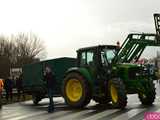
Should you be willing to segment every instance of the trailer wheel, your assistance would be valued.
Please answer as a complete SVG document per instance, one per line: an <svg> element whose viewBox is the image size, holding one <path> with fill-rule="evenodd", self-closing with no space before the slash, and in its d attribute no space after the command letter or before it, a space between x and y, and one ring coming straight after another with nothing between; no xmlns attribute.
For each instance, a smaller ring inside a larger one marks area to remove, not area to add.
<svg viewBox="0 0 160 120"><path fill-rule="evenodd" d="M143 105L152 105L152 104L154 101L156 93L155 90L155 83L154 85L153 81L150 80L149 82L144 85L144 92L140 91L138 94L140 100Z"/></svg>
<svg viewBox="0 0 160 120"><path fill-rule="evenodd" d="M109 91L112 103L114 107L124 109L127 104L127 97L125 87L122 80L119 78L115 78L111 80L110 79L108 86L109 84Z"/></svg>
<svg viewBox="0 0 160 120"><path fill-rule="evenodd" d="M38 104L41 100L41 98L37 95L33 94L32 96L32 100L34 105L38 105Z"/></svg>
<svg viewBox="0 0 160 120"><path fill-rule="evenodd" d="M87 80L79 73L75 72L72 72L70 73L65 77L64 82L62 88L63 96L65 100L68 105L76 108L80 108L85 106L90 102L91 98L91 94L89 84Z"/></svg>

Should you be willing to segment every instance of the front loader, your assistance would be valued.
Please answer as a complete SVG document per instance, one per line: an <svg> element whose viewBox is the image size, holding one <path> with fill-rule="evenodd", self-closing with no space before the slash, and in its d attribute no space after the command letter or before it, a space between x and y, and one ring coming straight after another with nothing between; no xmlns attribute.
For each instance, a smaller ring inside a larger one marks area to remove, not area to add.
<svg viewBox="0 0 160 120"><path fill-rule="evenodd" d="M138 34L140 33L133 34L129 34L127 38L124 42L120 48L116 46L112 45L102 45L84 48L79 49L77 52L77 59L78 63L77 67L71 68L66 72L63 83L62 88L63 96L67 104L71 106L76 108L80 108L86 106L90 101L92 99L101 104L106 104L110 102L112 103L114 107L119 108L124 108L127 104L127 94L138 94L140 100L142 104L146 105L150 105L154 102L155 96L155 86L153 82L153 76L148 70L145 66L132 63L138 60L143 52L147 46L160 46L160 31L159 27L160 15L158 14L154 14L155 23L156 29L156 34L146 33Z"/></svg>

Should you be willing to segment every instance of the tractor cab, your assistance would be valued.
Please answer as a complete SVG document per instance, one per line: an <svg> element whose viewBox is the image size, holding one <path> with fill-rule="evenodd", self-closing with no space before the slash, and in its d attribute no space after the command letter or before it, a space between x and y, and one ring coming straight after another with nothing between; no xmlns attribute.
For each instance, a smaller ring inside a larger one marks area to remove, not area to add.
<svg viewBox="0 0 160 120"><path fill-rule="evenodd" d="M99 46L88 47L77 50L78 59L78 67L82 67L87 69L92 75L96 82L94 83L99 84L100 84L101 88L104 89L104 81L110 78L112 69L112 62L116 55L117 55L119 48L118 50L117 46L111 45L97 45Z"/></svg>
<svg viewBox="0 0 160 120"><path fill-rule="evenodd" d="M78 65L81 66L89 65L89 63L95 61L93 62L97 62L95 63L99 62L99 64L111 64L113 59L116 55L118 53L118 49L117 46L111 45L100 45L98 46L88 47L79 49L78 51L77 49L78 59Z"/></svg>
<svg viewBox="0 0 160 120"><path fill-rule="evenodd" d="M109 67L111 67L112 63L112 61L115 57L118 52L118 50L117 46L111 45L101 45L97 46L89 47L79 49L78 51L77 49L78 61L78 67L84 67L88 68L91 67L93 69L97 69L95 70L104 73L103 69L104 67L106 71L107 69L109 73L109 70L110 72Z"/></svg>

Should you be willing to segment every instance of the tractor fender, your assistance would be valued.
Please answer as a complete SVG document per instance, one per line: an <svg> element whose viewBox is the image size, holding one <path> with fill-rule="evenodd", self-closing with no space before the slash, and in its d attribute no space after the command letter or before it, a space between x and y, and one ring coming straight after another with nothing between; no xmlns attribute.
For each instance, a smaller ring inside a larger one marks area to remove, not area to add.
<svg viewBox="0 0 160 120"><path fill-rule="evenodd" d="M76 72L82 75L88 82L92 90L93 86L93 79L91 75L87 69L86 68L72 67L74 68L70 68L65 72L65 76L64 77L68 74L72 72Z"/></svg>

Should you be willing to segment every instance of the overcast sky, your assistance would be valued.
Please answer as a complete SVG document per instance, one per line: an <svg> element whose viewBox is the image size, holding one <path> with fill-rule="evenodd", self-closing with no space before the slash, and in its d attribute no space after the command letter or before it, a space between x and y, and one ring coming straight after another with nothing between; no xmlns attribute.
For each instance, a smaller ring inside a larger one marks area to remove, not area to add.
<svg viewBox="0 0 160 120"><path fill-rule="evenodd" d="M123 42L127 36L128 33L133 32L155 32L154 25L153 17L153 13L160 13L160 0L0 0L0 33L4 34L8 34L22 32L32 32L37 34L45 43L48 52L47 59L60 57L65 56L76 57L76 51L78 48L95 45L104 44L116 44L117 41ZM151 50L149 48L146 53L142 56L152 56L156 54L155 50L151 51L155 53L148 52Z"/></svg>

